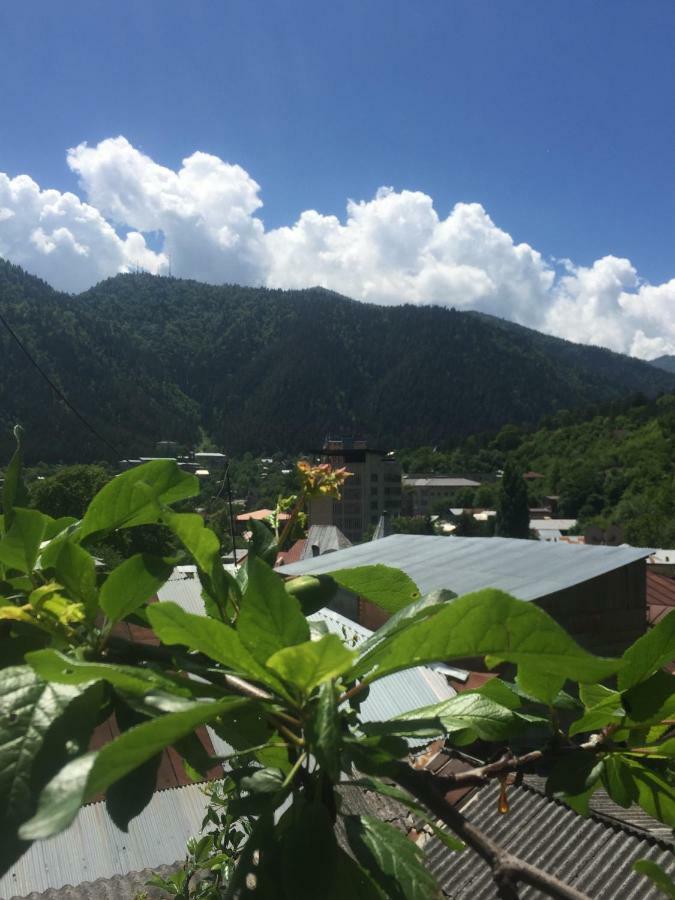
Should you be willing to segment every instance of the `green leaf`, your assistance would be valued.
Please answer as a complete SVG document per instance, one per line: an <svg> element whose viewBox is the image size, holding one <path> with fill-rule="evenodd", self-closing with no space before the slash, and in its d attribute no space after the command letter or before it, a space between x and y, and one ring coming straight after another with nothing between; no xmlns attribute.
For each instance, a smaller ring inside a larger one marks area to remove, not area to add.
<svg viewBox="0 0 675 900"><path fill-rule="evenodd" d="M101 607L107 616L113 623L123 619L156 594L159 589L168 579L173 568L161 558L145 554L137 554L125 560L111 572L101 587L99 602Z"/></svg>
<svg viewBox="0 0 675 900"><path fill-rule="evenodd" d="M274 566L278 553L278 548L274 531L268 526L260 521L252 520L247 523L247 525L252 534L252 538L248 545L248 549L249 559L254 556L271 566Z"/></svg>
<svg viewBox="0 0 675 900"><path fill-rule="evenodd" d="M374 791L397 801L416 814L442 843L452 851L460 852L465 849L464 843L446 830L438 826L430 816L426 808L408 794L399 788L372 777L362 777L350 783L366 790Z"/></svg>
<svg viewBox="0 0 675 900"><path fill-rule="evenodd" d="M633 868L640 874L644 875L650 879L665 896L675 900L675 883L668 874L658 864L651 860L646 859L642 859L635 862Z"/></svg>
<svg viewBox="0 0 675 900"><path fill-rule="evenodd" d="M643 726L658 724L663 721L675 718L675 676L667 672L659 670L646 680L639 683L623 694L623 702L630 719L629 724L638 723Z"/></svg>
<svg viewBox="0 0 675 900"><path fill-rule="evenodd" d="M47 516L47 523L44 536L44 541L50 541L59 535L60 535L68 528L79 521L74 517L69 516L66 516L55 519Z"/></svg>
<svg viewBox="0 0 675 900"><path fill-rule="evenodd" d="M246 776L241 779L240 784L241 789L257 794L275 794L283 789L285 777L283 772L279 769L275 768L264 768L255 771L253 775Z"/></svg>
<svg viewBox="0 0 675 900"><path fill-rule="evenodd" d="M105 485L92 500L82 521L79 534L81 540L94 535L102 535L119 528L125 528L158 522L161 511L160 504L168 504L194 496L199 493L199 482L196 476L183 472L172 460L155 460L133 468L117 476Z"/></svg>
<svg viewBox="0 0 675 900"><path fill-rule="evenodd" d="M602 783L609 796L618 804L624 808L630 807L637 799L637 792L628 769L624 766L621 755L610 753L605 756L603 760Z"/></svg>
<svg viewBox="0 0 675 900"><path fill-rule="evenodd" d="M48 648L26 654L26 661L41 678L48 682L69 685L78 685L103 680L125 692L142 695L153 691L162 690L187 697L193 696L187 684L183 687L175 680L169 678L151 669L117 664L86 662L66 655L53 649Z"/></svg>
<svg viewBox="0 0 675 900"><path fill-rule="evenodd" d="M357 860L384 891L389 900L428 900L439 895L438 887L434 879L424 866L424 856L420 848L394 827L371 816L350 816L345 819L348 842Z"/></svg>
<svg viewBox="0 0 675 900"><path fill-rule="evenodd" d="M413 736L421 732L431 737L438 735L440 730L450 737L453 744L459 746L472 743L477 740L500 741L522 732L532 724L548 725L548 719L519 713L477 693L462 693L440 703L410 711L395 717L384 723L366 723L363 728L367 732L382 732Z"/></svg>
<svg viewBox="0 0 675 900"><path fill-rule="evenodd" d="M46 517L37 510L17 508L13 509L10 528L6 532L0 541L0 562L9 568L25 573L32 572L37 558L47 523Z"/></svg>
<svg viewBox="0 0 675 900"><path fill-rule="evenodd" d="M303 693L308 694L322 682L336 677L345 672L352 664L355 654L347 649L337 635L329 634L317 641L310 641L280 650L268 659L267 667L275 672L289 685Z"/></svg>
<svg viewBox="0 0 675 900"><path fill-rule="evenodd" d="M337 844L332 821L326 807L318 803L299 803L295 802L282 841L282 858L281 877L286 896L295 900L314 900L318 897L323 897L332 886L335 878L337 859Z"/></svg>
<svg viewBox="0 0 675 900"><path fill-rule="evenodd" d="M446 604L455 599L457 595L453 591L443 590L437 590L430 593L404 607L392 616L364 642L359 647L360 656L363 656L386 638L390 638L395 634L408 628L414 623L434 616L442 610Z"/></svg>
<svg viewBox="0 0 675 900"><path fill-rule="evenodd" d="M330 680L320 684L316 703L312 709L312 716L308 724L309 739L314 753L320 765L334 782L338 782L340 778L341 735L340 720L334 685Z"/></svg>
<svg viewBox="0 0 675 900"><path fill-rule="evenodd" d="M176 535L190 553L197 564L207 611L211 616L226 622L229 614L233 610L232 601L239 603L241 592L236 580L225 571L220 554L220 541L213 531L206 527L201 515L193 513L176 513L165 509L162 520Z"/></svg>
<svg viewBox="0 0 675 900"><path fill-rule="evenodd" d="M164 644L170 645L181 644L202 653L237 673L249 676L275 687L279 684L256 660L245 647L236 631L223 623L207 617L187 613L177 604L170 602L149 605L147 615L156 634Z"/></svg>
<svg viewBox="0 0 675 900"><path fill-rule="evenodd" d="M300 607L298 600L285 591L281 578L265 563L254 557L247 561L248 579L237 622L237 631L244 645L260 663L264 664L270 656L286 647L303 643L309 639L309 627Z"/></svg>
<svg viewBox="0 0 675 900"><path fill-rule="evenodd" d="M338 586L329 575L305 575L295 577L285 581L284 588L288 594L297 599L305 616L312 615L329 604L337 592Z"/></svg>
<svg viewBox="0 0 675 900"><path fill-rule="evenodd" d="M19 829L23 839L39 839L52 836L67 827L74 819L82 803L91 796L101 792L171 744L222 713L249 702L242 698L227 697L217 701L199 702L186 702L181 710L158 717L130 729L95 753L89 753L77 758L67 765L49 782L41 793L37 814Z"/></svg>
<svg viewBox="0 0 675 900"><path fill-rule="evenodd" d="M28 502L28 494L22 480L21 474L22 466L22 443L23 429L18 425L12 429L17 446L9 464L5 470L2 495L2 506L5 532L10 529L14 518L14 506L26 506Z"/></svg>
<svg viewBox="0 0 675 900"><path fill-rule="evenodd" d="M400 769L401 760L408 756L409 750L407 743L402 738L392 735L370 735L358 738L344 737L344 747L350 761L359 771L371 775L381 775L396 776Z"/></svg>
<svg viewBox="0 0 675 900"><path fill-rule="evenodd" d="M567 795L573 798L585 793L596 786L603 772L603 761L594 753L582 750L568 753L556 760L552 768L546 784L546 792L551 796L558 798L566 799Z"/></svg>
<svg viewBox="0 0 675 900"><path fill-rule="evenodd" d="M157 786L157 774L162 755L158 753L125 775L109 787L106 794L106 809L116 826L123 832L127 832L130 820L141 812L150 801ZM125 703L118 699L115 705L115 715L119 729L123 733L144 721L143 717Z"/></svg>
<svg viewBox="0 0 675 900"><path fill-rule="evenodd" d="M326 886L326 891L322 896L322 900L363 900L387 900L385 895L362 867L343 850L338 846L333 886Z"/></svg>
<svg viewBox="0 0 675 900"><path fill-rule="evenodd" d="M2 800L0 807L0 823L3 839L0 843L0 870L4 871L20 851L15 838L17 827L33 812L32 769L50 728L80 693L76 688L47 684L28 666L11 666L0 670L0 796Z"/></svg>
<svg viewBox="0 0 675 900"><path fill-rule="evenodd" d="M420 592L416 584L403 571L380 564L334 571L328 573L340 586L371 602L390 613L395 613L420 598Z"/></svg>
<svg viewBox="0 0 675 900"><path fill-rule="evenodd" d="M620 691L624 691L647 678L654 672L673 660L675 656L675 611L671 611L652 628L627 649L622 657L623 663L618 675L618 686Z"/></svg>
<svg viewBox="0 0 675 900"><path fill-rule="evenodd" d="M84 605L88 618L94 617L97 609L97 592L95 560L86 550L71 541L66 540L58 545L59 549L52 563L58 582L64 586L73 598Z"/></svg>
<svg viewBox="0 0 675 900"><path fill-rule="evenodd" d="M583 650L550 616L533 604L518 600L499 590L487 589L458 598L446 606L429 620L417 622L377 646L358 661L345 678L350 680L368 672L367 683L399 670L432 662L489 655L519 665L519 673L527 673L528 677L557 675L566 678L572 676L581 683L595 682L610 676L620 667L620 661L596 657Z"/></svg>
<svg viewBox="0 0 675 900"><path fill-rule="evenodd" d="M604 698L596 705L587 709L585 713L570 726L569 733L570 737L580 733L585 733L597 731L609 724L615 722L619 722L625 717L625 711L623 707L621 694L607 689L608 693L603 695L595 691L586 695L594 699L600 696Z"/></svg>
<svg viewBox="0 0 675 900"><path fill-rule="evenodd" d="M666 767L658 767L658 760L648 765L626 756L622 761L628 771L636 792L636 801L647 813L670 827L675 827L675 792Z"/></svg>

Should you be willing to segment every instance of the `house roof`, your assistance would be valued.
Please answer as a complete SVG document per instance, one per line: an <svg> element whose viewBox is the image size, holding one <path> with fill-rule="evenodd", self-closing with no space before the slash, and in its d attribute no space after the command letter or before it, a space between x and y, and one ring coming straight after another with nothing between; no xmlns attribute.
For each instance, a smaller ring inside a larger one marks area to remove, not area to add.
<svg viewBox="0 0 675 900"><path fill-rule="evenodd" d="M413 579L424 595L435 589L446 588L461 594L487 587L502 589L523 600L535 600L619 568L649 555L650 549L627 547L612 547L500 538L472 538L397 534L375 541L367 542L333 554L282 567L277 571L289 575L326 573L332 570L379 563L401 569Z"/></svg>
<svg viewBox="0 0 675 900"><path fill-rule="evenodd" d="M352 546L351 542L336 525L312 525L309 530L302 553L302 559L310 559L315 557L313 549L314 547L318 548L318 554L321 555L348 548Z"/></svg>
<svg viewBox="0 0 675 900"><path fill-rule="evenodd" d="M276 512L273 510L265 508L261 509L239 514L236 517L237 521L262 520L272 517ZM279 520L285 520L290 518L290 514L281 512L279 515Z"/></svg>
<svg viewBox="0 0 675 900"><path fill-rule="evenodd" d="M671 578L656 573L647 568L646 579L647 618L650 624L654 625L675 608L675 580Z"/></svg>
<svg viewBox="0 0 675 900"><path fill-rule="evenodd" d="M120 831L107 813L105 802L92 803L82 808L70 828L49 839L34 842L23 856L0 879L0 897L13 898L71 885L79 886L73 893L58 892L63 900L106 897L105 892L91 893L97 886L81 884L114 877L112 876L165 866L176 868L175 861L184 859L187 839L199 833L208 800L199 784L156 792L144 810L130 822L128 833ZM110 892L107 897L126 896Z"/></svg>
<svg viewBox="0 0 675 900"><path fill-rule="evenodd" d="M402 486L419 488L432 487L458 488L464 487L476 487L480 486L480 482L461 477L437 476L402 476Z"/></svg>
<svg viewBox="0 0 675 900"><path fill-rule="evenodd" d="M501 814L498 810L499 782L492 782L461 799L458 804L466 818L507 850L552 874L597 900L657 900L662 896L649 880L632 869L638 859L650 859L675 875L675 859L668 843L659 840L648 833L628 828L621 822L611 822L594 816L582 817L565 805L546 796L536 779L531 783L527 777L522 785L508 787L509 814ZM433 837L425 846L428 867L438 880L445 896L454 900L492 900L498 896L491 869L471 851L455 854ZM440 764L434 759L434 772L441 774L458 761L444 754ZM542 896L526 886L519 895L526 899Z"/></svg>

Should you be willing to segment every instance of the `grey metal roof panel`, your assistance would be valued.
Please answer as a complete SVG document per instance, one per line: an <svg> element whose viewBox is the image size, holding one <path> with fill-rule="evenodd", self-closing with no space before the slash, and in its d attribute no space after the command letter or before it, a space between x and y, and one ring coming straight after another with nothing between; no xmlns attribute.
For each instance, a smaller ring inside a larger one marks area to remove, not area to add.
<svg viewBox="0 0 675 900"><path fill-rule="evenodd" d="M597 900L632 900L658 900L660 894L649 880L634 872L632 866L637 859L650 858L675 874L675 859L667 846L649 837L641 838L591 818L583 818L564 805L547 797L527 784L509 788L510 813L503 815L498 812L499 784L492 783L474 793L462 807L463 814L495 841L516 855L558 877ZM453 853L437 840L432 838L425 847L429 868L439 881L446 897L456 900L492 900L498 896L490 869L471 851ZM524 887L519 894L524 900L544 897L532 887Z"/></svg>
<svg viewBox="0 0 675 900"><path fill-rule="evenodd" d="M185 566L180 570L174 570L170 578L158 591L158 599L162 602L172 601L178 604L187 612L198 615L205 615L205 608L201 593L201 584L195 570L194 572L187 571Z"/></svg>
<svg viewBox="0 0 675 900"><path fill-rule="evenodd" d="M21 898L15 897L10 900L136 900L139 896L146 897L150 900L168 900L172 895L161 889L147 884L148 880L155 875L166 878L175 872L182 865L182 860L169 865L127 874L98 879L92 882L83 882L77 886L69 885L58 888L50 888L43 892L33 892Z"/></svg>
<svg viewBox="0 0 675 900"><path fill-rule="evenodd" d="M9 898L82 883L171 864L184 858L187 839L199 833L208 800L198 784L155 793L147 807L130 822L128 834L120 831L109 816L104 802L94 803L82 808L74 822L67 830L49 839L33 843L26 852L0 879L0 897Z"/></svg>
<svg viewBox="0 0 675 900"><path fill-rule="evenodd" d="M284 575L319 574L338 569L379 563L402 569L415 581L423 593L445 587L461 595L485 587L493 587L508 591L523 600L533 600L586 581L648 556L652 550L645 548L598 546L500 538L473 538L415 535L392 535L377 541L361 544L335 553L281 567L278 571Z"/></svg>

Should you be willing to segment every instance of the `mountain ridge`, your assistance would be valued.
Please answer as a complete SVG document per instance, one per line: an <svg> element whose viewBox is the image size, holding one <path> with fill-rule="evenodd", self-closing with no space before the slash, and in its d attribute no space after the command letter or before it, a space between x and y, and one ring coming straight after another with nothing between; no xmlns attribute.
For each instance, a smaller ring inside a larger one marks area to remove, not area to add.
<svg viewBox="0 0 675 900"><path fill-rule="evenodd" d="M198 441L201 427L228 452L284 450L290 452L313 448L328 431L349 431L390 446L442 443L509 423L535 423L542 415L641 392L650 395L675 389L675 376L644 362L599 348L575 344L484 314L430 306L376 306L317 288L289 291L231 285L213 286L194 281L140 274L117 275L78 295L62 294L14 265L0 261L0 310L36 359L76 407L123 455L150 455L157 440ZM28 453L37 460L102 459L107 451L61 406L3 329L0 348L7 365L0 383L0 450L7 456L9 427L17 420L26 426Z"/></svg>

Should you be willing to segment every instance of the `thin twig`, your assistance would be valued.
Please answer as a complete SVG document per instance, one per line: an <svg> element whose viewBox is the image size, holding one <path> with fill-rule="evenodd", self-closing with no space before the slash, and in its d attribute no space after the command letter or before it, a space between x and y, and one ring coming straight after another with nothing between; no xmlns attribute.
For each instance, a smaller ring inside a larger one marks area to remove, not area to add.
<svg viewBox="0 0 675 900"><path fill-rule="evenodd" d="M438 778L425 771L417 771L403 763L395 777L395 781L425 805L490 866L499 891L499 896L505 900L516 900L518 893L516 885L520 882L533 886L556 900L592 900L589 896L579 891L546 872L507 851L469 821L438 792Z"/></svg>

